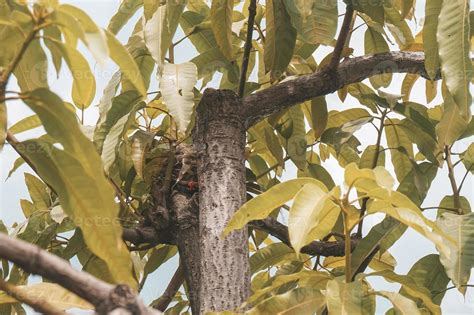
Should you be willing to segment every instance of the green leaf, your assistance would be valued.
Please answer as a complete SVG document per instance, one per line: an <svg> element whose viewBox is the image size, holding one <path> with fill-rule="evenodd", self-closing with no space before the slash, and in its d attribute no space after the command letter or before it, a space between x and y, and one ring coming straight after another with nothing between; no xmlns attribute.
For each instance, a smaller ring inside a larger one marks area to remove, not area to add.
<svg viewBox="0 0 474 315"><path fill-rule="evenodd" d="M271 297L258 304L247 313L250 314L256 315L263 314L280 314L309 315L314 314L322 309L325 303L325 296L318 290L307 288L298 288L288 292Z"/></svg>
<svg viewBox="0 0 474 315"><path fill-rule="evenodd" d="M144 268L144 277L152 273L156 270L162 265L177 254L178 250L176 246L166 245L162 245L152 251Z"/></svg>
<svg viewBox="0 0 474 315"><path fill-rule="evenodd" d="M6 105L4 102L0 102L0 152L2 151L7 135L7 110Z"/></svg>
<svg viewBox="0 0 474 315"><path fill-rule="evenodd" d="M126 77L135 87L138 92L143 96L146 95L146 89L139 69L134 59L127 50L114 36L107 32L107 43L110 50L110 56L113 61L118 65L121 71Z"/></svg>
<svg viewBox="0 0 474 315"><path fill-rule="evenodd" d="M326 189L322 189L319 185L307 184L298 191L295 197L289 213L288 226L290 242L296 253L299 254L302 247L307 244L316 239L321 239L331 232L340 214L340 210L338 206L328 199L332 195Z"/></svg>
<svg viewBox="0 0 474 315"><path fill-rule="evenodd" d="M463 215L457 215L450 213L444 213L437 222L438 226L442 229L444 233L457 240L457 244L449 243L450 251L447 255L444 251L440 251L440 262L444 265L447 274L461 293L465 294L467 288L461 286L468 283L470 276L471 270L474 266L474 213Z"/></svg>
<svg viewBox="0 0 474 315"><path fill-rule="evenodd" d="M266 14L266 34L264 54L265 70L270 73L273 80L274 80L281 76L286 70L291 60L296 42L297 33L291 23L290 17L286 10L283 0L268 1L265 12Z"/></svg>
<svg viewBox="0 0 474 315"><path fill-rule="evenodd" d="M462 136L468 125L469 121L465 119L465 117L458 106L454 102L453 97L447 92L444 97L443 112L440 122L436 126L436 133L438 137L438 144L441 151L445 146L449 146L451 145Z"/></svg>
<svg viewBox="0 0 474 315"><path fill-rule="evenodd" d="M462 155L463 160L462 161L466 169L472 173L474 173L474 143L471 143L468 148Z"/></svg>
<svg viewBox="0 0 474 315"><path fill-rule="evenodd" d="M191 62L187 62L182 64L166 64L164 67L162 76L160 82L160 86L164 103L165 103L176 123L180 132L185 133L191 120L194 106L194 94L193 89L197 82L197 67Z"/></svg>
<svg viewBox="0 0 474 315"><path fill-rule="evenodd" d="M65 310L73 308L77 308L87 310L94 310L94 306L67 290L56 284L44 282L41 283L19 286L15 288L22 295L33 297L40 297L52 304L57 308L61 310ZM19 302L2 291L0 292L0 304L11 304Z"/></svg>
<svg viewBox="0 0 474 315"><path fill-rule="evenodd" d="M40 126L41 126L41 122L38 116L36 115L32 115L27 117L26 117L19 121L9 128L9 130L12 134L16 134L31 130Z"/></svg>
<svg viewBox="0 0 474 315"><path fill-rule="evenodd" d="M393 305L398 312L399 314L408 315L416 315L421 314L415 302L405 297L404 296L394 292L380 291L376 291L375 294L384 297L389 300L390 300Z"/></svg>
<svg viewBox="0 0 474 315"><path fill-rule="evenodd" d="M51 203L51 200L49 195L47 186L38 178L28 173L25 173L25 182L27 186L31 199L34 205L37 210L45 210L49 208Z"/></svg>
<svg viewBox="0 0 474 315"><path fill-rule="evenodd" d="M38 88L48 87L47 73L48 71L48 62L47 57L39 41L33 41L28 47L23 57L14 71L14 75L17 78L18 84L22 92L28 92Z"/></svg>
<svg viewBox="0 0 474 315"><path fill-rule="evenodd" d="M361 314L359 315L372 314L375 307L375 299L373 295L369 295L365 286L358 280L350 283L346 283L340 278L331 280L327 283L326 292L327 307L330 314L349 314L354 315Z"/></svg>
<svg viewBox="0 0 474 315"><path fill-rule="evenodd" d="M411 30L407 23L395 7L390 5L384 6L385 20L385 24L388 28L401 50L402 49L407 48L415 41Z"/></svg>
<svg viewBox="0 0 474 315"><path fill-rule="evenodd" d="M375 29L369 26L366 31L364 37L364 50L366 55L371 54L383 53L390 51L389 47L381 33L380 33ZM390 83L392 79L392 73L388 72L381 75L377 75L369 78L371 83L374 88L378 89L381 87L387 87Z"/></svg>
<svg viewBox="0 0 474 315"><path fill-rule="evenodd" d="M294 252L292 248L283 243L273 243L261 249L260 249L254 254L249 258L251 273L253 274L263 269L265 269L278 263L286 259L291 258L295 258Z"/></svg>
<svg viewBox="0 0 474 315"><path fill-rule="evenodd" d="M233 4L233 0L214 0L212 2L210 14L211 28L213 32L219 48L227 60L233 60L234 58L232 43L232 22Z"/></svg>
<svg viewBox="0 0 474 315"><path fill-rule="evenodd" d="M323 183L311 178L298 178L281 183L272 187L268 190L245 203L234 215L224 230L223 234L224 236L228 235L231 231L243 228L248 222L255 220L263 219L269 216L272 211L294 198L296 194L305 184L312 183L318 186L322 189L326 189Z"/></svg>
<svg viewBox="0 0 474 315"><path fill-rule="evenodd" d="M407 275L419 286L428 289L431 294L431 298L435 304L440 305L444 296L444 292L442 292L447 286L450 281L440 260L439 255L434 254L430 254L417 261L411 268ZM402 286L400 293L406 296L410 296ZM418 301L418 305L421 306L421 301Z"/></svg>
<svg viewBox="0 0 474 315"><path fill-rule="evenodd" d="M108 30L113 34L116 35L134 15L141 6L143 6L143 0L125 0L121 2L121 3L117 11L110 21L108 26Z"/></svg>
<svg viewBox="0 0 474 315"><path fill-rule="evenodd" d="M434 79L439 69L439 61L438 44L436 35L438 27L438 21L441 8L443 0L432 0L430 1L426 1L425 10L425 19L423 27L423 43L425 55L425 67L429 77L432 79Z"/></svg>
<svg viewBox="0 0 474 315"><path fill-rule="evenodd" d="M328 45L332 43L337 30L338 18L338 5L336 0L322 1L323 0L309 1L301 1L285 0L285 5L290 16L292 25L297 31L303 41L313 44L323 44Z"/></svg>
<svg viewBox="0 0 474 315"><path fill-rule="evenodd" d="M366 275L366 277L376 276L380 276L384 277L386 281L392 282L396 282L402 284L402 288L411 296L420 299L428 309L428 310L434 314L441 314L441 310L439 306L433 303L430 297L431 295L429 291L424 287L418 285L413 279L408 276L399 275L389 270L382 271L376 272Z"/></svg>
<svg viewBox="0 0 474 315"><path fill-rule="evenodd" d="M80 109L85 109L91 104L96 92L96 82L89 65L86 59L80 54L76 48L62 43L55 40L46 38L46 40L50 42L54 45L61 51L73 77L73 86L72 95L75 105Z"/></svg>
<svg viewBox="0 0 474 315"><path fill-rule="evenodd" d="M304 115L300 107L294 106L289 109L285 118L288 118L291 122L292 129L291 135L288 139L286 148L288 154L295 165L300 169L304 169L306 166L306 147L307 147L305 126Z"/></svg>
<svg viewBox="0 0 474 315"><path fill-rule="evenodd" d="M406 134L404 129L399 126L399 120L394 118L395 119L386 120L385 131L386 138L387 142L387 146L391 148L390 153L392 162L397 179L401 183L403 180L412 169L412 164L411 160L414 159L413 147L412 143Z"/></svg>
<svg viewBox="0 0 474 315"><path fill-rule="evenodd" d="M437 40L442 73L445 83L455 102L465 120L469 121L471 119L470 108L472 104L472 97L470 93L470 87L473 69L470 57L470 39L469 16L469 0L461 0L459 1L443 1L439 17L439 24L437 32Z"/></svg>
<svg viewBox="0 0 474 315"><path fill-rule="evenodd" d="M31 93L25 102L40 118L47 133L60 143L63 149L58 149L51 144L38 140L32 140L25 142L25 146L20 146L21 153L30 159L40 175L57 193L62 207L75 224L83 231L85 240L91 251L107 263L108 268L118 283L126 283L134 287L136 283L132 276L131 260L127 249L121 238L122 230L120 225L116 224L119 210L115 200L115 192L104 175L101 161L93 144L83 134L74 115L57 96L44 89L40 89Z"/></svg>
<svg viewBox="0 0 474 315"><path fill-rule="evenodd" d="M318 140L326 128L328 123L328 115L327 104L325 99L322 95L322 97L313 98L311 101L311 118L310 122L314 133L314 141Z"/></svg>

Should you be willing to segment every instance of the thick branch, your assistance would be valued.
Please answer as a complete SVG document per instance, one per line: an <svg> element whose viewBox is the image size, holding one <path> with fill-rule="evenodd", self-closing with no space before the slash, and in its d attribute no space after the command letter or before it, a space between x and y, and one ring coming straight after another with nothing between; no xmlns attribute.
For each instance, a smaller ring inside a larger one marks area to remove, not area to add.
<svg viewBox="0 0 474 315"><path fill-rule="evenodd" d="M123 285L113 286L94 277L87 273L78 271L72 268L67 262L56 256L47 252L36 246L20 240L12 238L4 234L0 233L0 258L8 260L14 263L29 273L40 275L58 284L79 296L95 306L98 313L107 313L115 309L124 309L129 310L134 314L160 314L159 312L150 309L144 306L143 302L128 287Z"/></svg>
<svg viewBox="0 0 474 315"><path fill-rule="evenodd" d="M328 67L333 70L337 69L343 51L345 46L348 41L348 37L352 27L353 23L354 14L354 10L351 5L347 5L344 20L336 44L331 61Z"/></svg>
<svg viewBox="0 0 474 315"><path fill-rule="evenodd" d="M330 256L340 257L345 256L344 241L313 241L313 242L305 246L301 249L301 252L307 254L311 255ZM288 234L288 228L284 225L279 222L273 218L269 217L263 220L253 221L249 223L250 227L261 230L275 237L284 243L291 247ZM354 249L357 242L357 240L352 240L352 249Z"/></svg>
<svg viewBox="0 0 474 315"><path fill-rule="evenodd" d="M266 117L281 110L321 95L326 95L334 92L348 84L359 82L372 76L389 72L392 73L416 73L423 77L428 78L424 65L424 54L419 52L389 52L378 54L358 57L347 59L338 65L337 71L326 70L322 70L310 75L302 76L296 79L284 82L248 96L243 99L243 117L247 128ZM440 79L440 73L437 73L436 79Z"/></svg>

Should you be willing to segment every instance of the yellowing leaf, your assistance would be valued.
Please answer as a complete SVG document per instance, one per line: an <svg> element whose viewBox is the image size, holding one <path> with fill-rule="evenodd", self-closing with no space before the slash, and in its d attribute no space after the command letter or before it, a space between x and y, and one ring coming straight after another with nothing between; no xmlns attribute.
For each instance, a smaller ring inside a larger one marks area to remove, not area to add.
<svg viewBox="0 0 474 315"><path fill-rule="evenodd" d="M464 116L459 107L455 104L452 96L451 96L449 92L444 96L443 113L440 122L436 126L436 133L438 137L438 144L441 151L446 145L450 146L463 134L469 123L469 121L466 121Z"/></svg>
<svg viewBox="0 0 474 315"><path fill-rule="evenodd" d="M399 294L394 292L380 291L376 291L375 294L386 298L391 301L395 308L399 313L399 314L408 315L421 315L421 312L419 311L417 306L415 302Z"/></svg>
<svg viewBox="0 0 474 315"><path fill-rule="evenodd" d="M164 67L162 76L160 82L160 86L164 102L175 121L181 133L185 133L191 120L191 118L194 106L194 96L193 89L197 82L197 70L195 64L190 62L187 62L182 64L166 64Z"/></svg>
<svg viewBox="0 0 474 315"><path fill-rule="evenodd" d="M299 254L301 248L315 239L322 239L331 231L339 216L340 211L339 207L328 199L332 195L318 185L312 184L307 184L298 191L295 197L289 213L289 220L288 225L290 242L295 251Z"/></svg>
<svg viewBox="0 0 474 315"><path fill-rule="evenodd" d="M296 194L305 184L312 183L318 186L322 189L326 189L323 183L311 178L299 178L284 182L274 186L262 194L252 199L246 203L237 211L229 222L223 233L224 236L228 235L231 231L243 228L248 222L255 220L263 219L269 216L272 211L281 206L293 198Z"/></svg>
<svg viewBox="0 0 474 315"><path fill-rule="evenodd" d="M86 310L92 310L95 308L90 304L69 291L56 284L44 282L43 283L33 284L21 286L17 286L16 289L23 294L31 299L48 301L50 303L60 310L65 310L73 308L78 308ZM0 292L0 304L10 304L17 303L17 300L3 292Z"/></svg>
<svg viewBox="0 0 474 315"><path fill-rule="evenodd" d="M357 315L357 314L364 315L373 313L375 306L375 300L373 296L368 295L366 289L361 282L357 280L350 283L345 283L338 277L337 279L331 280L327 283L326 293L327 305L329 314L346 315L346 314Z"/></svg>
<svg viewBox="0 0 474 315"><path fill-rule="evenodd" d="M447 255L442 251L440 251L440 261L444 266L447 274L460 291L465 295L466 287L461 287L469 282L472 267L474 269L474 213L463 215L457 215L450 213L443 213L441 217L437 222L438 226L448 235L457 240L457 244L448 243L452 251Z"/></svg>
<svg viewBox="0 0 474 315"><path fill-rule="evenodd" d="M431 79L434 78L439 68L439 62L438 43L436 37L438 26L439 16L443 0L433 0L429 1L426 1L425 12L425 19L423 29L423 43L425 55L425 66L428 74Z"/></svg>

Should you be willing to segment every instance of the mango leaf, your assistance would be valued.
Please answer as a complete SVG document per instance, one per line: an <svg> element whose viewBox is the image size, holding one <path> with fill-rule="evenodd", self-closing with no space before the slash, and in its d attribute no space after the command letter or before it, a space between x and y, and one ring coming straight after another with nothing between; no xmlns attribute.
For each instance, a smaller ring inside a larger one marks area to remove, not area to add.
<svg viewBox="0 0 474 315"><path fill-rule="evenodd" d="M146 88L142 78L141 73L134 59L127 50L114 36L107 32L107 43L110 50L110 57L119 67L124 76L133 84L136 89L142 96L146 96Z"/></svg>
<svg viewBox="0 0 474 315"><path fill-rule="evenodd" d="M441 314L441 310L439 306L434 303L433 302L430 297L431 295L429 291L424 287L418 285L413 279L408 276L399 275L389 270L380 271L368 274L366 277L376 276L380 276L384 277L386 281L400 283L405 291L411 296L420 299L428 309L430 311L434 314Z"/></svg>
<svg viewBox="0 0 474 315"><path fill-rule="evenodd" d="M7 110L6 105L4 102L0 102L0 152L2 151L7 135Z"/></svg>
<svg viewBox="0 0 474 315"><path fill-rule="evenodd" d="M45 300L52 304L57 308L61 310L65 310L73 308L77 308L87 310L92 310L95 308L90 304L69 291L56 284L44 282L43 283L33 284L21 286L17 286L16 289L23 295L39 300ZM0 292L0 304L11 304L19 302L2 291Z"/></svg>
<svg viewBox="0 0 474 315"><path fill-rule="evenodd" d="M375 29L369 26L366 31L364 37L364 50L366 55L371 54L382 53L390 51L389 47L381 33L380 33ZM387 87L390 83L392 79L392 73L388 72L381 75L377 75L369 78L372 85L375 89L379 89L381 87Z"/></svg>
<svg viewBox="0 0 474 315"><path fill-rule="evenodd" d="M373 295L369 295L365 286L359 280L349 283L345 283L340 277L332 280L328 281L326 289L327 309L328 307L329 314L349 314L353 315L360 314L360 315L373 313L375 309L375 299Z"/></svg>
<svg viewBox="0 0 474 315"><path fill-rule="evenodd" d="M37 115L33 115L26 117L19 121L9 128L9 130L12 134L16 134L31 130L40 126L41 126L41 122Z"/></svg>
<svg viewBox="0 0 474 315"><path fill-rule="evenodd" d="M63 151L50 144L39 140L31 140L26 142L22 153L30 159L38 171L38 173L58 194L62 207L75 224L80 227L84 234L85 241L92 252L105 261L115 281L135 286L135 281L132 277L130 256L121 238L121 226L116 224L119 209L114 199L115 195L114 190L103 174L102 164L93 144L83 134L73 113L65 107L61 99L47 90L41 88L31 93L26 103L40 118L47 133L63 146Z"/></svg>
<svg viewBox="0 0 474 315"><path fill-rule="evenodd" d="M251 256L249 261L252 274L261 270L265 269L278 263L288 258L295 258L294 252L292 248L283 243L273 243L261 249Z"/></svg>
<svg viewBox="0 0 474 315"><path fill-rule="evenodd" d="M413 147L412 143L406 134L404 129L399 126L399 120L394 118L395 119L386 120L385 133L388 147L392 148L390 151L391 159L397 179L401 183L410 171L412 168L412 164L411 159L414 159Z"/></svg>
<svg viewBox="0 0 474 315"><path fill-rule="evenodd" d="M362 12L366 14L372 19L377 22L383 25L384 23L384 0L364 1L350 0L349 2L352 4L355 10Z"/></svg>
<svg viewBox="0 0 474 315"><path fill-rule="evenodd" d="M234 215L229 222L223 233L224 236L228 235L231 231L243 228L248 222L255 220L263 219L269 216L272 211L294 198L296 194L305 184L312 183L318 186L322 189L326 189L323 183L311 178L298 178L281 183L272 187L268 190L245 203Z"/></svg>
<svg viewBox="0 0 474 315"><path fill-rule="evenodd" d="M73 77L73 84L72 97L75 104L79 109L85 109L91 104L96 92L96 82L89 65L86 59L80 54L76 48L55 40L46 38L51 44L56 46L61 52L70 70Z"/></svg>
<svg viewBox="0 0 474 315"><path fill-rule="evenodd" d="M438 27L439 16L442 6L443 0L433 0L431 1L426 1L425 10L425 19L423 27L423 43L425 55L425 67L429 77L432 79L434 79L439 69L439 61L438 44L436 35Z"/></svg>
<svg viewBox="0 0 474 315"><path fill-rule="evenodd" d="M287 142L286 150L292 161L299 169L304 169L306 165L306 151L307 147L305 126L304 115L300 107L294 106L289 109L285 118L290 119L291 121L291 134Z"/></svg>
<svg viewBox="0 0 474 315"><path fill-rule="evenodd" d="M285 0L285 5L290 16L292 25L301 37L303 41L313 44L324 44L328 45L332 43L337 30L338 16L337 0L324 1L318 0L310 2L306 1L301 1Z"/></svg>
<svg viewBox="0 0 474 315"><path fill-rule="evenodd" d="M117 11L111 19L108 25L108 29L112 34L116 35L123 27L133 16L137 11L143 4L143 0L126 0L122 1Z"/></svg>
<svg viewBox="0 0 474 315"><path fill-rule="evenodd" d="M49 195L47 186L38 178L28 173L25 173L25 182L27 186L30 197L33 202L34 206L37 210L45 210L49 208L51 203L51 200Z"/></svg>
<svg viewBox="0 0 474 315"><path fill-rule="evenodd" d="M38 88L48 87L48 62L47 57L39 41L33 41L25 52L23 57L14 71L14 74L17 79L18 84L22 92L28 92Z"/></svg>
<svg viewBox="0 0 474 315"><path fill-rule="evenodd" d="M274 80L281 76L288 66L292 57L296 42L297 33L291 22L290 17L284 5L284 0L268 1L265 12L266 16L266 34L264 54L265 70L266 72L270 72L271 78Z"/></svg>
<svg viewBox="0 0 474 315"><path fill-rule="evenodd" d="M465 118L459 107L455 103L453 98L448 91L444 96L443 113L440 122L436 126L436 133L438 137L438 144L441 150L446 146L452 145L464 132L468 125L469 121L465 120Z"/></svg>
<svg viewBox="0 0 474 315"><path fill-rule="evenodd" d="M400 49L404 49L410 46L415 41L411 30L406 21L402 17L398 10L393 6L387 5L384 6L385 20L385 24L395 39Z"/></svg>
<svg viewBox="0 0 474 315"><path fill-rule="evenodd" d="M288 226L290 242L296 253L299 254L302 247L315 239L321 239L330 233L339 216L340 210L338 206L328 199L332 195L318 185L311 184L307 184L298 191L295 197L289 213Z"/></svg>
<svg viewBox="0 0 474 315"><path fill-rule="evenodd" d="M234 59L233 53L232 42L232 22L233 4L233 0L214 0L212 2L210 14L211 28L214 34L218 46L220 50L226 58L230 61Z"/></svg>
<svg viewBox="0 0 474 315"><path fill-rule="evenodd" d="M144 27L143 32L146 45L152 56L159 68L159 74L161 70L165 56L172 42L173 37L175 33L182 13L186 5L187 1L167 1L166 5L162 5L158 7L150 19L144 21Z"/></svg>
<svg viewBox="0 0 474 315"><path fill-rule="evenodd" d="M314 140L318 140L326 128L328 123L328 114L327 105L326 101L324 97L318 97L311 100L311 119L312 127L314 134Z"/></svg>
<svg viewBox="0 0 474 315"><path fill-rule="evenodd" d="M381 291L377 291L373 293L380 296L381 296L391 301L396 310L399 314L406 314L406 315L410 314L417 315L421 314L415 302L410 299L407 298L400 294L393 292Z"/></svg>
<svg viewBox="0 0 474 315"><path fill-rule="evenodd" d="M471 143L468 148L462 155L463 160L462 161L466 169L472 173L474 173L474 143Z"/></svg>
<svg viewBox="0 0 474 315"><path fill-rule="evenodd" d="M258 315L261 314L280 314L309 315L314 314L322 309L325 303L325 296L318 290L307 288L297 288L286 293L273 296L256 305L255 307L248 311L248 314Z"/></svg>
<svg viewBox="0 0 474 315"><path fill-rule="evenodd" d="M448 256L442 251L440 251L440 262L444 265L447 274L461 293L465 294L467 288L461 286L464 285L469 281L471 270L474 266L474 213L463 215L457 215L450 213L443 213L437 222L438 226L442 229L444 233L457 240L458 244L449 243L451 251Z"/></svg>
<svg viewBox="0 0 474 315"><path fill-rule="evenodd" d="M470 91L470 86L473 69L470 57L470 51L469 4L468 0L460 1L443 1L439 17L439 23L437 33L437 43L438 43L442 74L447 87L461 113L465 120L469 122L471 118L470 109L472 102L472 97Z"/></svg>
<svg viewBox="0 0 474 315"><path fill-rule="evenodd" d="M450 280L446 274L445 270L442 264L441 264L439 255L431 254L422 258L415 263L407 274L418 286L427 288L431 294L431 298L435 304L440 305L445 292L442 292L447 286ZM406 290L402 287L400 291L401 294L410 297ZM421 301L417 300L417 304L421 307Z"/></svg>
<svg viewBox="0 0 474 315"><path fill-rule="evenodd" d="M189 62L181 64L166 64L164 67L162 76L160 82L160 86L164 103L165 103L171 115L174 119L180 132L185 133L191 120L191 118L194 106L194 96L193 89L197 82L197 70L195 64Z"/></svg>

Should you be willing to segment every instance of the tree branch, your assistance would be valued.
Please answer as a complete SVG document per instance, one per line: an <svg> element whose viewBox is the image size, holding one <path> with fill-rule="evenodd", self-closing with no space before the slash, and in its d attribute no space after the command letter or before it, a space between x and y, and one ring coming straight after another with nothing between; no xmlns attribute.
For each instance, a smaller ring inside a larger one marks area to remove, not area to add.
<svg viewBox="0 0 474 315"><path fill-rule="evenodd" d="M26 304L32 308L36 311L48 315L65 315L66 313L56 308L47 301L42 299L35 298L27 295L16 287L16 286L7 282L0 278L0 289L18 301L22 303Z"/></svg>
<svg viewBox="0 0 474 315"><path fill-rule="evenodd" d="M252 41L253 29L256 13L256 4L257 0L251 0L248 9L249 13L247 31L242 64L240 76L239 89L238 93L239 97L243 97L245 90L245 86L250 55L250 53L252 46Z"/></svg>
<svg viewBox="0 0 474 315"><path fill-rule="evenodd" d="M339 64L341 57L341 55L346 45L348 37L350 33L353 24L354 12L352 5L348 4L346 6L346 11L343 22L333 53L332 58L329 65L329 69L336 70Z"/></svg>
<svg viewBox="0 0 474 315"><path fill-rule="evenodd" d="M58 257L45 251L34 245L8 236L0 232L0 258L8 260L14 263L29 273L40 275L58 284L94 305L98 314L105 314L116 309L130 310L132 314L142 314L151 315L160 313L154 310L147 308L139 298L131 289L124 285L120 285L114 286L96 278L87 273L78 271L72 268L69 263Z"/></svg>
<svg viewBox="0 0 474 315"><path fill-rule="evenodd" d="M394 73L416 73L425 78L429 78L424 67L424 54L419 52L389 52L378 54L358 57L347 59L339 64L337 71L323 70L288 81L273 86L248 96L243 99L243 109L242 114L245 121L245 126L248 128L257 122L272 114L315 97L328 94L334 92L348 84L359 82L372 76L389 72ZM435 79L440 79L440 72L438 72Z"/></svg>
<svg viewBox="0 0 474 315"><path fill-rule="evenodd" d="M454 207L458 209L458 214L462 214L463 212L461 204L460 196L456 181L454 171L454 167L451 158L451 154L449 146L445 146L445 159L447 163L448 169L448 175L450 182L452 188L453 194Z"/></svg>
<svg viewBox="0 0 474 315"><path fill-rule="evenodd" d="M182 263L180 262L178 267L176 271L162 296L153 304L153 308L163 312L167 309L169 305L172 301L184 281L184 269Z"/></svg>
<svg viewBox="0 0 474 315"><path fill-rule="evenodd" d="M313 242L305 246L301 250L301 252L307 254L311 255L330 256L341 257L345 255L345 251L344 247L345 245L344 241L313 241ZM275 237L287 245L291 247L291 244L289 240L288 229L286 226L279 222L273 218L269 217L263 220L253 221L249 223L250 227L261 230ZM352 249L356 247L357 240L353 239L351 243L352 243Z"/></svg>

